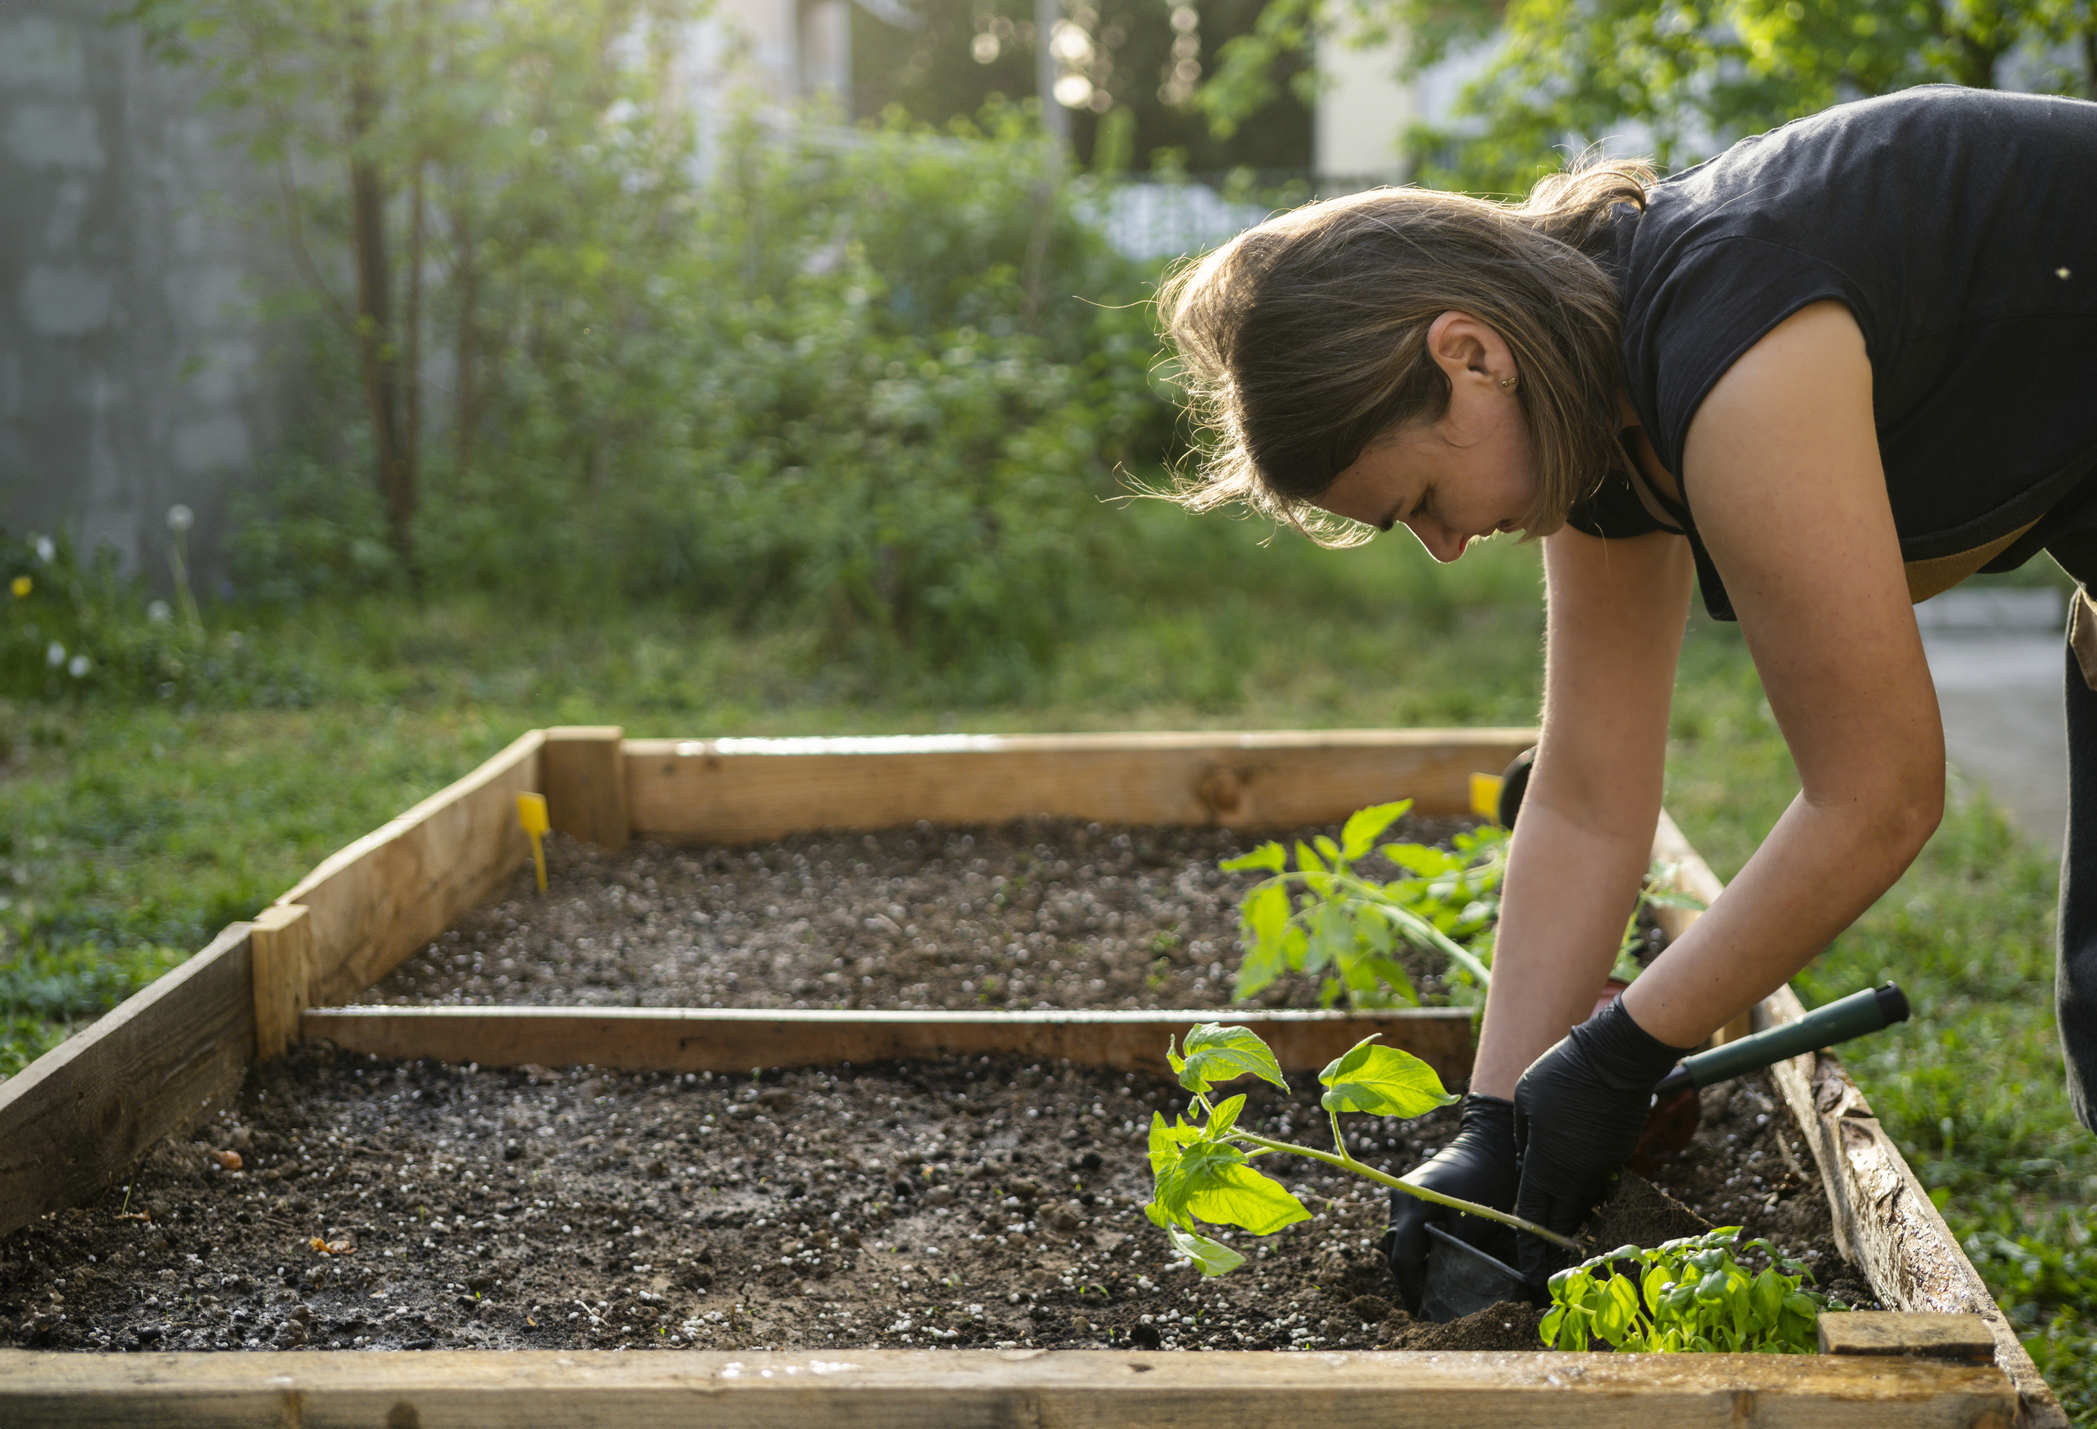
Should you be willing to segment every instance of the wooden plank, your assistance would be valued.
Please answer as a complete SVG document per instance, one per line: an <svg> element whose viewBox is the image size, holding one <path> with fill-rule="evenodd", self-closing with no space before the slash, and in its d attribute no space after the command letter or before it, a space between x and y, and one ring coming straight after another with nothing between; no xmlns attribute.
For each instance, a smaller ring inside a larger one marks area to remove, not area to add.
<svg viewBox="0 0 2097 1429"><path fill-rule="evenodd" d="M1882 1304L1899 1311L1980 1315L1995 1341L1995 1363L2008 1373L2019 1393L2018 1429L2067 1429L2067 1418L2011 1326L1922 1187L1839 1062L1826 1053L1810 1053L1774 1065L1770 1070L1794 1123L1815 1157L1834 1216L1834 1233L1844 1255L1863 1269ZM1803 1016L1803 1006L1788 985L1764 1000L1758 1022L1771 1026Z"/></svg>
<svg viewBox="0 0 2097 1429"><path fill-rule="evenodd" d="M515 794L538 789L542 731L530 731L465 777L327 859L276 902L308 906L317 961L314 1003L338 1003L354 997L489 896L529 855L529 845L516 816Z"/></svg>
<svg viewBox="0 0 2097 1429"><path fill-rule="evenodd" d="M1447 730L906 737L855 739L629 740L626 747L631 818L635 835L670 842L732 843L770 839L802 830L882 828L922 820L946 824L994 823L1035 814L1113 823L1271 827L1336 821L1369 803L1409 797L1421 813L1468 814L1470 774L1497 771L1537 737L1528 729Z"/></svg>
<svg viewBox="0 0 2097 1429"><path fill-rule="evenodd" d="M1555 1353L946 1351L842 1350L809 1352L421 1352L91 1355L0 1351L0 1421L18 1429L148 1424L367 1429L449 1425L637 1429L703 1424L709 1429L789 1429L849 1423L855 1429L1189 1429L1284 1429L1307 1424L1345 1424L1360 1429L1444 1429L1451 1424L1490 1424L1499 1429L1741 1429L2008 1429L2015 1395L1993 1366L1809 1356L1659 1356Z"/></svg>
<svg viewBox="0 0 2097 1429"><path fill-rule="evenodd" d="M1663 808L1658 821L1651 857L1674 868L1672 887L1697 899L1708 909L1723 891L1724 885ZM1654 909L1654 917L1670 943L1680 938L1702 914L1703 909L1662 907ZM1754 1025L1754 1012L1752 1008L1731 1020L1710 1038L1711 1045L1719 1045L1749 1035Z"/></svg>
<svg viewBox="0 0 2097 1429"><path fill-rule="evenodd" d="M626 847L630 833L622 727L616 726L559 726L547 728L542 756L542 790L548 801L551 828L616 853Z"/></svg>
<svg viewBox="0 0 2097 1429"><path fill-rule="evenodd" d="M1976 1314L1931 1314L1904 1312L1829 1312L1818 1317L1817 1336L1820 1353L1836 1355L1912 1355L1992 1363L1995 1355L1995 1339L1983 1317Z"/></svg>
<svg viewBox="0 0 2097 1429"><path fill-rule="evenodd" d="M279 904L263 909L252 925L252 970L256 1060L267 1060L282 1056L290 1042L300 1038L299 1019L309 1004L316 973L311 921L306 906Z"/></svg>
<svg viewBox="0 0 2097 1429"><path fill-rule="evenodd" d="M239 922L226 928L210 945L0 1085L0 1235L8 1234L43 1214L78 1204L115 1182L156 1140L192 1128L238 1088L253 1053L253 1011L249 924Z"/></svg>
<svg viewBox="0 0 2097 1429"><path fill-rule="evenodd" d="M642 1070L746 1072L755 1067L787 1067L1000 1054L1127 1070L1167 1072L1166 1042L1202 1021L1251 1026L1267 1040L1286 1071L1316 1071L1372 1033L1428 1062L1446 1081L1468 1076L1473 1053L1472 1017L1466 1009L1434 1008L1351 1013L1294 1011L1094 1011L930 1012L736 1009L657 1009L549 1007L386 1007L312 1009L303 1016L304 1034L354 1052L492 1066L589 1065Z"/></svg>

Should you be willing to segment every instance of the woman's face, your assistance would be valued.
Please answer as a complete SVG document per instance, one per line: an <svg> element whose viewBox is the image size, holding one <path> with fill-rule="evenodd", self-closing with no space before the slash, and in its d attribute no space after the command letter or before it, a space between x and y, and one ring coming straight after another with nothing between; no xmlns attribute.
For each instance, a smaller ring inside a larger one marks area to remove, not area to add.
<svg viewBox="0 0 2097 1429"><path fill-rule="evenodd" d="M1502 383L1515 376L1510 354L1492 330L1463 314L1446 314L1429 330L1429 352L1451 379L1451 400L1442 418L1408 423L1372 443L1314 502L1323 510L1385 530L1403 524L1439 563L1454 562L1473 539L1520 528L1536 501L1539 475L1516 388Z"/></svg>

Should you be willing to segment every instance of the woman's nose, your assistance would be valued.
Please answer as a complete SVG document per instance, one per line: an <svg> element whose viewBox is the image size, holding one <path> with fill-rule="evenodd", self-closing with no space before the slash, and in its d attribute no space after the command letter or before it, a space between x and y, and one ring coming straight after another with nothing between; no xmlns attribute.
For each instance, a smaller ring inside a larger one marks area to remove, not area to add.
<svg viewBox="0 0 2097 1429"><path fill-rule="evenodd" d="M1467 544L1467 538L1438 522L1428 518L1405 523L1433 559L1444 564L1453 562L1461 556Z"/></svg>

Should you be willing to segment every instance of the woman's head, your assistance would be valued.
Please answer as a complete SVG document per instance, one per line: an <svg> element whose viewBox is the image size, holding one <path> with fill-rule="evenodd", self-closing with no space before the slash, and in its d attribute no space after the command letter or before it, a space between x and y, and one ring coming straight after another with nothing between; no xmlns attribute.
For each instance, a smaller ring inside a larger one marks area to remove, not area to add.
<svg viewBox="0 0 2097 1429"><path fill-rule="evenodd" d="M1306 206L1262 224L1173 275L1160 295L1160 310L1181 362L1182 380L1207 439L1202 470L1183 482L1175 498L1197 511L1239 501L1338 543L1360 537L1317 511L1317 499L1373 445L1444 417L1452 398L1448 364L1430 350L1430 331L1446 313L1466 315L1496 335L1510 358L1536 476L1536 498L1521 524L1534 537L1558 528L1568 509L1618 464L1620 316L1615 284L1583 247L1606 228L1611 210L1626 203L1642 207L1649 169L1620 162L1546 180L1518 207L1419 189L1383 189Z"/></svg>

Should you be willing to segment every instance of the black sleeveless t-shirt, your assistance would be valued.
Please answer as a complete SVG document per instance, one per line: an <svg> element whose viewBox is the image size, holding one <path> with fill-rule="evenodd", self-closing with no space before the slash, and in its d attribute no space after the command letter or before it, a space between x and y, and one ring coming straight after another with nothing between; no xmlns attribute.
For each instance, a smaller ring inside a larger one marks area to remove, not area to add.
<svg viewBox="0 0 2097 1429"><path fill-rule="evenodd" d="M1814 301L1839 300L1855 315L1873 367L1873 417L1912 596L1922 600L1980 570L2010 570L2043 548L2097 586L2097 103L1931 85L1832 109L1760 136L1652 187L1644 214L1627 207L1595 254L1618 277L1624 312L1623 362L1629 396L1665 468L1680 475L1687 431L1702 400L1727 369L1775 325ZM1716 618L1733 618L1723 584L1694 529L1695 481L1683 482L1686 507L1662 499L1658 514L1621 472L1570 513L1568 525L1613 538L1679 527L1692 541L1705 605Z"/></svg>

